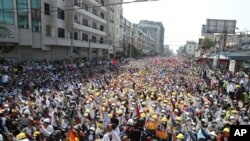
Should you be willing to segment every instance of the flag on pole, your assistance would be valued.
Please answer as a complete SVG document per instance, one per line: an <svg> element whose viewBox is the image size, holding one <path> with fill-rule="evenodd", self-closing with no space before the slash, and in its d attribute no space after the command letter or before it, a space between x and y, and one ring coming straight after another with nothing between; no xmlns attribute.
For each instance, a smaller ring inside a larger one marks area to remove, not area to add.
<svg viewBox="0 0 250 141"><path fill-rule="evenodd" d="M73 130L73 128L71 128L70 131L70 141L76 141L75 138L75 134Z"/></svg>
<svg viewBox="0 0 250 141"><path fill-rule="evenodd" d="M139 99L136 104L136 112L137 118L141 118L140 114L142 113L140 113L141 105Z"/></svg>

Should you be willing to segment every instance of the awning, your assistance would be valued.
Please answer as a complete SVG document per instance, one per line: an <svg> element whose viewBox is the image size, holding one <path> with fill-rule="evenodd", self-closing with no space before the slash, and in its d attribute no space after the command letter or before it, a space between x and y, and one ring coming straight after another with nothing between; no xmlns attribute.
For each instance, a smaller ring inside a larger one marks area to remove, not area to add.
<svg viewBox="0 0 250 141"><path fill-rule="evenodd" d="M230 58L233 60L246 61L250 60L250 56L231 56Z"/></svg>

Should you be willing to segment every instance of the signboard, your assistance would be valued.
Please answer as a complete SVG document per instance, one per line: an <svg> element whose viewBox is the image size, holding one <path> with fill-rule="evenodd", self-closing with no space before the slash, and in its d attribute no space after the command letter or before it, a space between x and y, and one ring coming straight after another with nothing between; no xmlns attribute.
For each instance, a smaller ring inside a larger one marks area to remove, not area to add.
<svg viewBox="0 0 250 141"><path fill-rule="evenodd" d="M214 57L213 60L213 66L216 67L217 65L218 58L216 57Z"/></svg>
<svg viewBox="0 0 250 141"><path fill-rule="evenodd" d="M235 67L236 61L234 60L230 60L229 69L229 71L234 72L235 71Z"/></svg>
<svg viewBox="0 0 250 141"><path fill-rule="evenodd" d="M113 52L113 47L109 47L109 48L108 50L111 55Z"/></svg>
<svg viewBox="0 0 250 141"><path fill-rule="evenodd" d="M208 33L206 34L213 33L220 33L235 34L236 22L236 20L228 20L212 19L207 19L206 24L207 25L202 25L202 33Z"/></svg>

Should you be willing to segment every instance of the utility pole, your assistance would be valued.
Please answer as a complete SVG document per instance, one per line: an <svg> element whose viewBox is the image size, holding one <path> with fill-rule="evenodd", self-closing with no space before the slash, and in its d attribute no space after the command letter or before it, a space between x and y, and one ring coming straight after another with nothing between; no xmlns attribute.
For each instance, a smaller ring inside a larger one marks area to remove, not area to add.
<svg viewBox="0 0 250 141"><path fill-rule="evenodd" d="M89 39L89 50L88 48L89 56L89 62L91 62L92 57L91 54L92 56L91 52L92 54L91 47L91 39Z"/></svg>
<svg viewBox="0 0 250 141"><path fill-rule="evenodd" d="M130 59L132 56L132 47L130 43L129 42L130 52L130 56L129 54L130 58L129 56Z"/></svg>

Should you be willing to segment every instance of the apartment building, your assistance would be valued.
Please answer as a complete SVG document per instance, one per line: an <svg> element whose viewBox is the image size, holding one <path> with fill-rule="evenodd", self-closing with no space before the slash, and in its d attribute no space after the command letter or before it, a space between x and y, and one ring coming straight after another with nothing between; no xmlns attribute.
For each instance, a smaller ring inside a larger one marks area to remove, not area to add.
<svg viewBox="0 0 250 141"><path fill-rule="evenodd" d="M148 54L152 53L153 49L154 51L155 49L156 42L149 32L140 26L140 24L135 24L133 25L135 32L134 38L135 46L137 49L141 49L142 50L144 54Z"/></svg>
<svg viewBox="0 0 250 141"><path fill-rule="evenodd" d="M110 53L115 53L113 54L124 52L122 45L122 27L123 9L122 4L123 0L107 0L106 2L105 0L105 5L108 5L109 21L108 20L109 24L108 23L109 27L108 36L110 43L109 41L110 49Z"/></svg>
<svg viewBox="0 0 250 141"><path fill-rule="evenodd" d="M186 54L190 55L194 55L195 53L195 51L198 47L198 43L197 43L193 41L187 41L185 45L184 46Z"/></svg>
<svg viewBox="0 0 250 141"><path fill-rule="evenodd" d="M82 58L107 57L109 48L108 41L108 10L104 5L104 0L25 0L0 0L0 57L15 59L19 61L26 60L39 60L43 59L54 60L58 60L75 57Z"/></svg>
<svg viewBox="0 0 250 141"><path fill-rule="evenodd" d="M139 25L147 31L151 36L156 41L155 48L153 51L158 54L159 54L163 53L164 43L164 36L165 30L163 24L161 22L157 22L145 20L141 20L139 24Z"/></svg>
<svg viewBox="0 0 250 141"><path fill-rule="evenodd" d="M131 22L125 18L123 18L122 21L122 29L123 41L122 39L123 48L125 52L126 55L128 55L129 50L131 46L135 46L134 37L135 39L134 35L135 37L135 30L132 22Z"/></svg>

